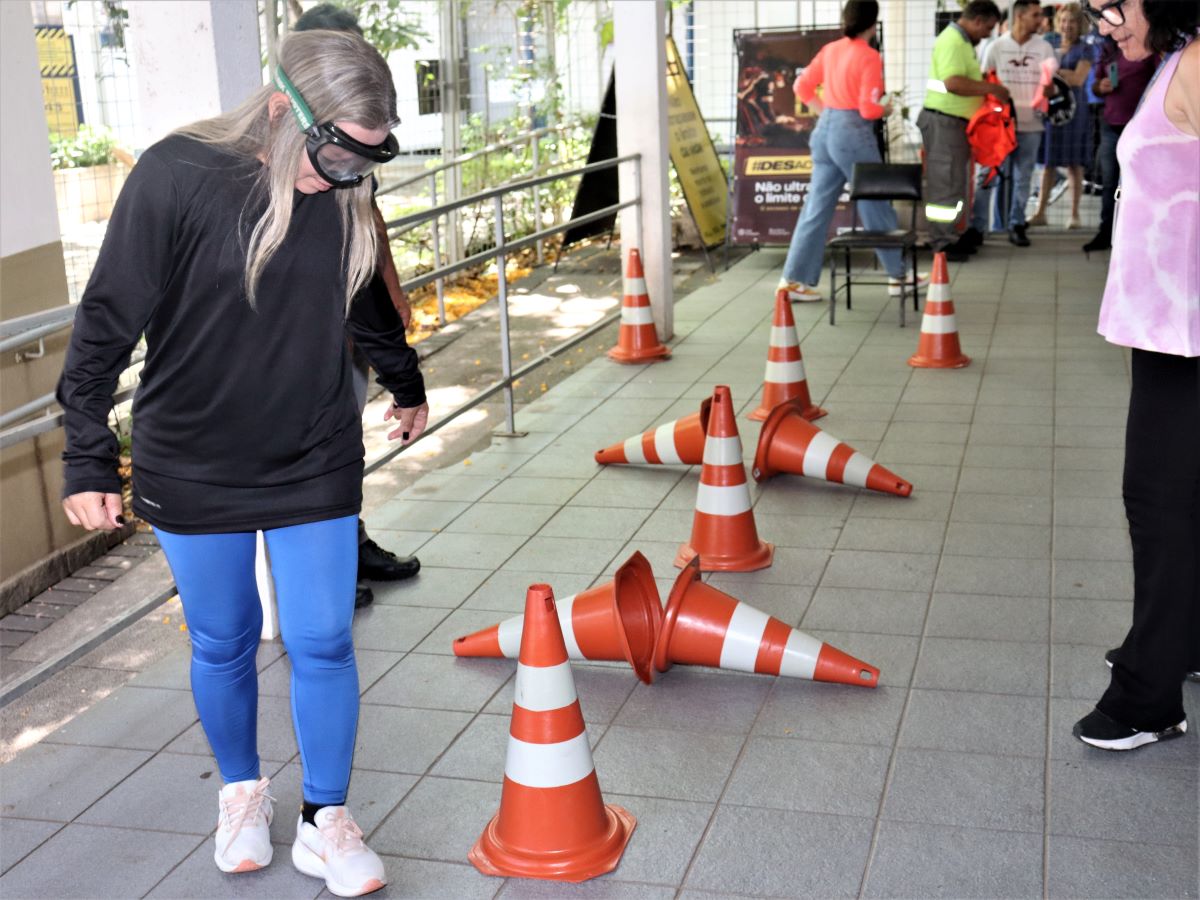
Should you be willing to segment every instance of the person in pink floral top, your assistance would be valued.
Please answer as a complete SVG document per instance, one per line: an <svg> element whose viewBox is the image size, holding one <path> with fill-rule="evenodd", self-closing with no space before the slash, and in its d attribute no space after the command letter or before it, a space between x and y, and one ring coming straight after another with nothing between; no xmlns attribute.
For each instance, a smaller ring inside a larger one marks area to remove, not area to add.
<svg viewBox="0 0 1200 900"><path fill-rule="evenodd" d="M1200 11L1200 3L1168 0L1088 0L1083 9L1131 62L1161 53L1163 59L1117 146L1122 178L1115 219L1110 266L1099 318L1099 331L1109 342L1132 349L1132 382L1127 429L1123 492L1133 552L1134 592L1132 625L1122 645L1105 655L1112 668L1110 684L1093 711L1076 723L1073 734L1085 743L1108 750L1128 750L1187 733L1182 687L1185 678L1200 678L1200 187Z"/></svg>

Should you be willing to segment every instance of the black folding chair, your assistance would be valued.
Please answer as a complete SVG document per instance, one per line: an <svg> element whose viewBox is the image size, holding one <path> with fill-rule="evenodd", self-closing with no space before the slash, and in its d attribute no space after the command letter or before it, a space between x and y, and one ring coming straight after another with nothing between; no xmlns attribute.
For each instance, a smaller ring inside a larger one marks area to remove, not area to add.
<svg viewBox="0 0 1200 900"><path fill-rule="evenodd" d="M851 272L851 255L854 250L899 249L911 265L911 276L903 279L899 301L899 325L905 326L905 299L911 293L914 311L919 310L917 259L918 237L916 231L917 209L922 199L922 172L920 164L858 163L853 168L850 190L850 200L909 201L912 208L910 224L907 230L871 231L860 229L856 204L854 208L853 230L836 236L827 242L830 251L831 288L830 295L830 324L834 325L838 292L845 291L847 310L852 309L852 281L862 284L889 284L888 279L862 277ZM839 285L838 250L844 261L844 284Z"/></svg>

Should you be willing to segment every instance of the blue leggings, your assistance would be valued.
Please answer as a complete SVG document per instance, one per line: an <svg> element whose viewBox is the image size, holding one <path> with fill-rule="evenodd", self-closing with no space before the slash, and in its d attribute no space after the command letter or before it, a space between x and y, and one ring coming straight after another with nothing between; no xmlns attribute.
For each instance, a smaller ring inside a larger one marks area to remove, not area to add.
<svg viewBox="0 0 1200 900"><path fill-rule="evenodd" d="M341 518L265 531L283 639L290 660L292 713L303 770L303 797L312 804L343 805L350 776L359 705L359 685L351 634L357 559L357 516ZM255 581L255 533L179 535L156 529L156 534L170 564L182 602L192 645L191 684L198 713L225 783L260 777L256 737L258 687L255 661L262 627L262 611Z"/></svg>

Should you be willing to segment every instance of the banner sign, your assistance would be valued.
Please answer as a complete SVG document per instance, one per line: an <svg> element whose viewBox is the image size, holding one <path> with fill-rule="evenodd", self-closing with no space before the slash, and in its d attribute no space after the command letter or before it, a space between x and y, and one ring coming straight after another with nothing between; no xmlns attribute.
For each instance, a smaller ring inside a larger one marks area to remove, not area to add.
<svg viewBox="0 0 1200 900"><path fill-rule="evenodd" d="M708 247L724 243L726 234L728 184L706 124L699 109L673 38L668 35L666 43L669 153L687 204L696 222L703 244Z"/></svg>
<svg viewBox="0 0 1200 900"><path fill-rule="evenodd" d="M77 70L72 37L59 26L35 26L35 38L42 85L45 112L50 133L63 136L74 136L82 119Z"/></svg>
<svg viewBox="0 0 1200 900"><path fill-rule="evenodd" d="M617 167L587 173L580 178L570 218L580 217L619 203L619 181ZM616 103L615 98L615 72L610 76L586 161L588 165L617 157ZM616 212L591 222L573 226L563 234L560 253L577 241L613 230L616 219Z"/></svg>
<svg viewBox="0 0 1200 900"><path fill-rule="evenodd" d="M737 57L737 124L734 158L730 242L734 244L788 244L810 183L812 168L809 138L818 118L794 96L793 82L824 44L841 38L840 28L825 28L810 30L734 30ZM848 195L842 194L831 227L831 233L853 224Z"/></svg>

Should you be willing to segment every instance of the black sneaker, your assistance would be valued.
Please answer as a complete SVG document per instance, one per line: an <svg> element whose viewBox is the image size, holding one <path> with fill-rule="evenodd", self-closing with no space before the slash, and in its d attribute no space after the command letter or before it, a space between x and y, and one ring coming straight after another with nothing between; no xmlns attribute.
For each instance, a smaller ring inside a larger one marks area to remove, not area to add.
<svg viewBox="0 0 1200 900"><path fill-rule="evenodd" d="M371 587L361 581L356 584L354 609L360 609L368 606L373 603L374 597Z"/></svg>
<svg viewBox="0 0 1200 900"><path fill-rule="evenodd" d="M1103 251L1111 249L1111 238L1103 234L1099 234L1089 242L1082 246L1082 250L1086 253Z"/></svg>
<svg viewBox="0 0 1200 900"><path fill-rule="evenodd" d="M1118 656L1119 648L1113 648L1105 653L1104 658L1106 664L1111 670ZM1194 670L1185 672L1185 679L1191 681L1200 682L1200 670Z"/></svg>
<svg viewBox="0 0 1200 900"><path fill-rule="evenodd" d="M360 543L358 550L358 578L380 581L390 581L403 580L414 576L420 571L420 561L414 556L400 557L378 545L374 540L368 538Z"/></svg>
<svg viewBox="0 0 1200 900"><path fill-rule="evenodd" d="M958 247L957 244L948 246L944 250L945 257L948 262L962 263L969 260L971 256L969 252Z"/></svg>
<svg viewBox="0 0 1200 900"><path fill-rule="evenodd" d="M1014 225L1009 232L1009 241L1016 246L1021 247L1028 247L1031 243L1026 235L1026 226L1022 225Z"/></svg>
<svg viewBox="0 0 1200 900"><path fill-rule="evenodd" d="M1187 730L1186 718L1175 725L1160 731L1143 731L1121 724L1097 709L1094 710L1075 724L1073 730L1073 735L1084 743L1101 749L1113 751L1123 751L1136 749L1147 744L1183 736Z"/></svg>
<svg viewBox="0 0 1200 900"><path fill-rule="evenodd" d="M959 241L968 247L979 248L984 242L984 235L977 228L971 227L964 232Z"/></svg>

